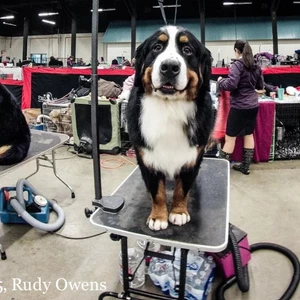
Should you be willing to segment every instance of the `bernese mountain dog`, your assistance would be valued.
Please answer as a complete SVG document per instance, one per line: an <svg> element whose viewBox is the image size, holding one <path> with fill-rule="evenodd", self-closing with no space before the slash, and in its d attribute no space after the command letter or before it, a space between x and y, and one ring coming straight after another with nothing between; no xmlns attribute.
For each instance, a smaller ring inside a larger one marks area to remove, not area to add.
<svg viewBox="0 0 300 300"><path fill-rule="evenodd" d="M147 221L148 227L153 230L167 229L168 222L181 226L190 221L188 206L189 192L198 173L212 128L212 103L210 95L211 55L209 50L205 48L189 30L180 27L167 25L161 28L141 44L136 50L135 81L130 93L127 112L128 127L129 137L134 148L143 179L152 199L152 210ZM165 182L170 178L176 180L172 204L169 215L166 199Z"/></svg>
<svg viewBox="0 0 300 300"><path fill-rule="evenodd" d="M15 98L6 88L6 87L0 84L0 165L11 165L19 162L23 160L26 156L28 152L30 144L31 139L29 127L23 114L20 107Z"/></svg>

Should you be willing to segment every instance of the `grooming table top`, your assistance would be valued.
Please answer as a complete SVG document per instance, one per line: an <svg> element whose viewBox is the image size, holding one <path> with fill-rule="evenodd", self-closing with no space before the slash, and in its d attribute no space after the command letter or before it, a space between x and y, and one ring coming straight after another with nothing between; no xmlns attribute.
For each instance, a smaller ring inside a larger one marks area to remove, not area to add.
<svg viewBox="0 0 300 300"><path fill-rule="evenodd" d="M226 248L228 240L229 214L229 162L222 159L208 158L204 158L193 188L191 191L188 207L191 218L190 222L180 227L169 223L168 229L155 232L149 229L146 222L151 210L151 201L140 173L138 166L119 187L113 194L125 198L125 205L119 213L115 214L104 212L99 208L91 215L90 220L92 224L108 230L110 232L123 236L132 237L144 240L155 241L163 245L167 245L181 248L198 250L209 252L220 252ZM171 202L174 184L173 180L167 183L167 192L168 206Z"/></svg>
<svg viewBox="0 0 300 300"><path fill-rule="evenodd" d="M55 149L56 148L61 145L68 141L69 137L68 135L37 130L31 130L31 143L29 151L27 156L24 160L17 164L6 166L0 166L0 177L6 173L44 154Z"/></svg>

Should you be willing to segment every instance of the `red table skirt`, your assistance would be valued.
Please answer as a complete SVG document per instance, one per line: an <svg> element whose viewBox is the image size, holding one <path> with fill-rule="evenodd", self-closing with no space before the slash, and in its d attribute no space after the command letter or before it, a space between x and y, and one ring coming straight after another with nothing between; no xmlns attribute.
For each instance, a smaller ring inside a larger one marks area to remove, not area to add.
<svg viewBox="0 0 300 300"><path fill-rule="evenodd" d="M273 101L269 101L265 102L259 102L259 111L257 116L255 129L253 134L255 142L254 156L253 158L255 162L265 162L269 161L272 142L273 136L273 132L275 117L275 113L276 103ZM223 138L225 136L227 117L230 109L229 100L230 96L230 92L222 90L219 103L219 109L217 114L216 123L214 130L214 138L219 139ZM241 161L243 158L243 138L239 136L236 140L236 143L234 151L232 155L232 161Z"/></svg>
<svg viewBox="0 0 300 300"><path fill-rule="evenodd" d="M259 102L259 110L258 115L256 121L256 126L254 132L254 137L255 145L253 161L257 162L265 162L269 161L272 142L274 123L276 102ZM235 149L232 155L232 161L241 161L243 157L243 137L238 137L236 141Z"/></svg>

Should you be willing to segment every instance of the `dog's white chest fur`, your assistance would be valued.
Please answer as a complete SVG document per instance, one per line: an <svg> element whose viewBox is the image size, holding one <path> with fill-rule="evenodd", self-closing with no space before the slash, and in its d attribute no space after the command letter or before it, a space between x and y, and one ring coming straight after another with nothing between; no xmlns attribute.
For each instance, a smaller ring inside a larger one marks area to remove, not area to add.
<svg viewBox="0 0 300 300"><path fill-rule="evenodd" d="M152 167L156 170L160 170L167 175L172 178L176 175L185 164L195 163L197 156L197 148L194 146L190 147L186 131L186 127L189 119L194 117L196 108L194 102L190 101L168 101L152 96L145 96L142 100L142 111L140 121L142 135L146 143L151 149L143 149L144 153L143 160L146 165Z"/></svg>

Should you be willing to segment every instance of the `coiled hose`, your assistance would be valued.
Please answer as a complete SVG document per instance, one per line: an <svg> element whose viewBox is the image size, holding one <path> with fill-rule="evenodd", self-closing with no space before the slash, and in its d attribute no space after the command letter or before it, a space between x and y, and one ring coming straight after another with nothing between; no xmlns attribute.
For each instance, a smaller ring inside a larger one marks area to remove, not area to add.
<svg viewBox="0 0 300 300"><path fill-rule="evenodd" d="M270 250L278 252L285 256L289 259L293 266L294 272L290 283L287 289L284 293L278 300L287 300L291 299L297 288L299 284L300 278L300 265L298 257L290 250L283 246L272 243L257 243L250 246L250 252L252 253L259 250ZM245 270L241 272L241 263L238 267L239 262L235 263L235 269L237 265L236 273L239 277L239 282L236 275L227 280L218 287L216 293L216 300L225 300L224 294L227 289L231 287L234 283L238 282L239 287L240 289L240 283L242 288L247 287L247 280L248 282L248 290L249 288L249 284L248 273L244 279L245 280L241 279ZM235 249L236 251L236 244Z"/></svg>
<svg viewBox="0 0 300 300"><path fill-rule="evenodd" d="M249 288L249 278L248 269L247 265L243 266L242 265L242 260L241 258L239 246L235 236L230 225L229 236L229 244L232 252L233 258L234 267L236 276L236 280L239 288L242 292L248 292Z"/></svg>
<svg viewBox="0 0 300 300"><path fill-rule="evenodd" d="M63 225L65 221L65 215L63 209L56 203L52 201L47 199L48 202L51 208L55 211L57 215L57 219L54 223L48 224L39 221L31 216L26 210L25 203L23 195L23 189L25 185L30 188L35 195L41 195L33 186L31 183L24 179L20 179L17 183L16 188L16 198L12 198L10 201L11 205L15 210L27 223L36 228L45 231L49 232L53 232L59 230Z"/></svg>

